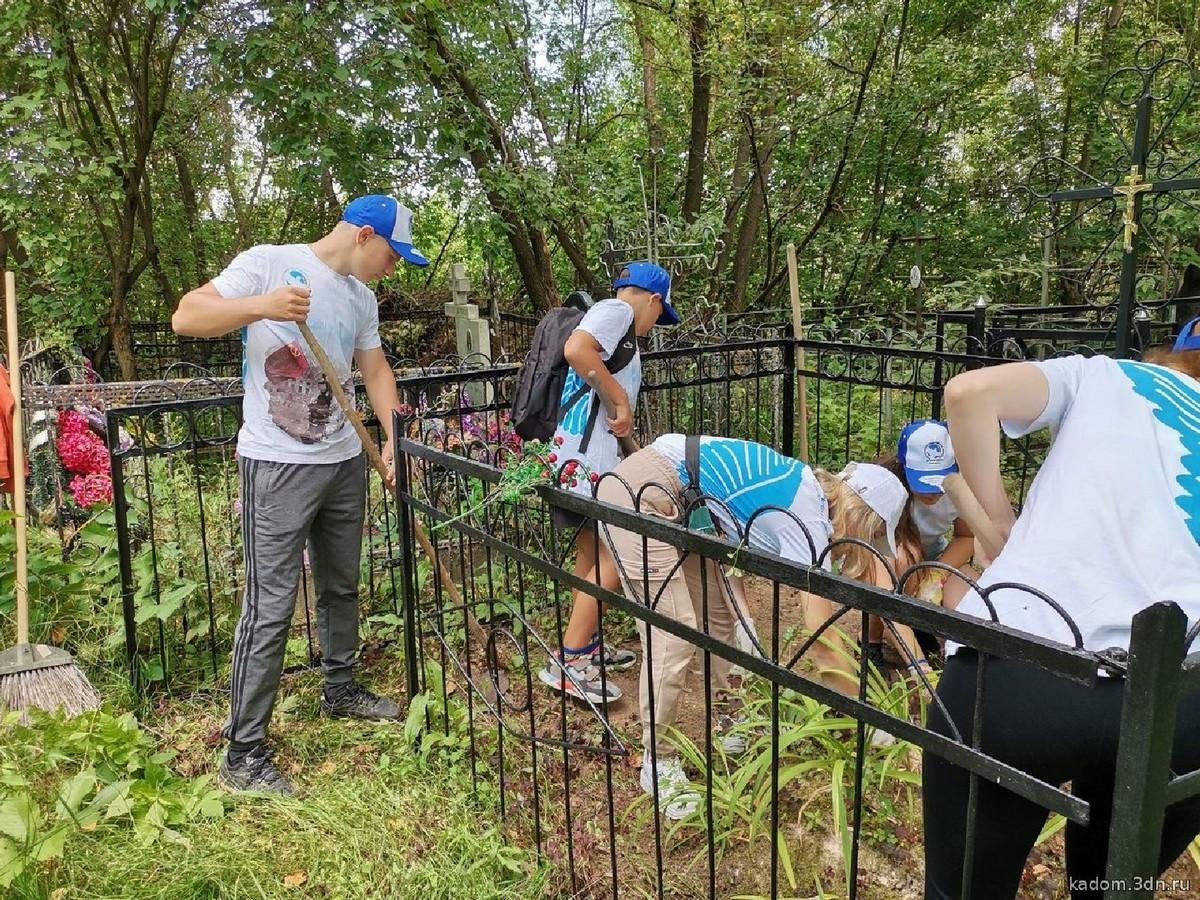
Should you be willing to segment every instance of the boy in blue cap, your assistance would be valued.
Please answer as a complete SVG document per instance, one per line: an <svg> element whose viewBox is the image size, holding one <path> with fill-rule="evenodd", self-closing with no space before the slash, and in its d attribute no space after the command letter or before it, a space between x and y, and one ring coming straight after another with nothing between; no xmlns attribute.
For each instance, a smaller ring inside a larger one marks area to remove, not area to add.
<svg viewBox="0 0 1200 900"><path fill-rule="evenodd" d="M352 200L334 229L312 244L260 245L240 253L220 275L182 297L171 324L178 334L208 338L241 329L243 347L244 417L237 441L246 583L242 611L234 637L230 716L223 732L230 743L217 778L228 791L291 794L292 787L273 762L264 742L279 683L306 541L313 569L324 682L320 708L326 715L376 720L398 718L397 704L368 690L352 679L358 646L358 583L366 488L365 454L360 439L342 411L295 322L306 321L332 361L346 394L355 396L351 367L356 364L387 437L382 456L391 464L391 412L398 404L394 376L380 344L376 298L365 284L391 274L401 260L423 267L429 263L411 244L411 211L392 197L373 194Z"/></svg>
<svg viewBox="0 0 1200 900"><path fill-rule="evenodd" d="M564 405L586 384L588 374L594 372L593 387L568 409L554 435L556 467L581 474L567 480L566 488L591 497L594 484L584 473L601 475L615 468L619 459L619 439L632 435L634 411L641 382L641 361L635 343L656 325L676 325L681 320L669 300L671 281L667 270L649 261L636 261L624 266L614 281L616 297L593 304L567 341L563 354L571 368L561 395ZM599 704L620 698L620 688L609 682L603 691L600 667L616 672L630 668L637 660L633 652L614 647L600 647L598 630L600 607L594 596L576 590L569 622L562 636L563 646L538 674L541 681L553 689ZM577 529L575 575L614 591L620 589L620 578L606 546L596 546L595 533L580 516L555 507L551 515L559 529ZM633 359L614 374L605 365L623 343L633 342ZM597 427L595 389L599 390L613 413L602 427Z"/></svg>

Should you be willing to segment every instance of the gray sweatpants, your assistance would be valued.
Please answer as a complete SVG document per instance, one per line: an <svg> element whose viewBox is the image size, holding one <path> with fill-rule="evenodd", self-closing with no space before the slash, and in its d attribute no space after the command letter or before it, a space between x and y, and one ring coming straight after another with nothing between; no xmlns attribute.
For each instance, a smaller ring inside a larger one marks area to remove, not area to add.
<svg viewBox="0 0 1200 900"><path fill-rule="evenodd" d="M246 591L234 638L230 715L223 732L228 740L255 744L265 739L280 680L302 564L304 547L307 539L316 593L317 620L324 675L328 684L350 681L358 647L358 581L366 496L365 453L355 458L335 464L290 464L239 458Z"/></svg>

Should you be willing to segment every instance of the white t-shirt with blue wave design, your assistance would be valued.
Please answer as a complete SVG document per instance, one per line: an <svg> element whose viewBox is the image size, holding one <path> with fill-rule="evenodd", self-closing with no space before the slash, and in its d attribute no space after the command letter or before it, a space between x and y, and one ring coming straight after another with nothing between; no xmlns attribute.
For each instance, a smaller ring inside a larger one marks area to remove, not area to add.
<svg viewBox="0 0 1200 900"><path fill-rule="evenodd" d="M562 437L562 444L554 449L557 456L556 468L571 460L579 461L588 470L603 474L615 468L619 459L618 439L608 430L604 408L599 409L586 452L580 449L595 392L589 389L566 414L556 430L555 439ZM633 307L621 300L613 298L599 301L589 309L575 329L589 333L599 343L601 360L607 362L627 337L634 318ZM634 357L626 366L613 376L626 393L631 407L635 410L641 383L641 358L635 347ZM572 369L568 369L560 402L564 403L584 386L583 377ZM592 485L584 472L580 472L574 491L591 497Z"/></svg>
<svg viewBox="0 0 1200 900"><path fill-rule="evenodd" d="M1003 423L1006 433L1015 438L1049 426L1054 440L1004 550L982 576L981 587L1011 581L1037 587L1061 604L1079 627L1085 648L1096 650L1128 646L1132 616L1156 601L1175 601L1193 624L1200 618L1200 383L1159 365L1099 357L1072 356L1035 363L1049 383L1049 400L1043 413L1032 423ZM1003 589L990 594L1001 623L1073 646L1073 636L1061 617L1046 604L1022 591ZM986 607L975 592L969 592L958 610L988 619Z"/></svg>
<svg viewBox="0 0 1200 900"><path fill-rule="evenodd" d="M745 535L747 524L751 522L748 543L754 547L806 566L820 556L830 542L832 533L826 497L810 467L765 445L753 441L716 437L701 437L698 454L700 487L703 494L721 502L708 504L708 508L726 535L732 538ZM651 446L674 465L684 486L688 485L684 434L670 434L659 437ZM803 529L797 526L795 519L799 519L811 537L811 544ZM793 515L776 510L758 511L766 507L779 507ZM826 557L822 567L829 569L830 563Z"/></svg>

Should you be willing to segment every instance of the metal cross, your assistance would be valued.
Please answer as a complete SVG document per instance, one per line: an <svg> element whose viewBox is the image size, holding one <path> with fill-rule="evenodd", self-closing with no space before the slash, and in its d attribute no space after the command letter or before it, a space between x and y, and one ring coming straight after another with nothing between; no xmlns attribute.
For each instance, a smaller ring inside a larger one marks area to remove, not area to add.
<svg viewBox="0 0 1200 900"><path fill-rule="evenodd" d="M1152 182L1147 179L1152 157L1156 173L1170 172L1177 175L1198 170L1200 160L1181 166L1171 166L1164 161L1164 133L1189 96L1196 79L1194 70L1186 61L1167 56L1161 42L1151 39L1137 48L1135 65L1122 69L1110 76L1105 86L1105 95L1118 78L1132 75L1141 79L1141 89L1135 105L1135 125L1132 145L1125 142L1118 128L1118 136L1129 152L1129 174L1123 179L1091 187L1057 190L1034 196L1051 203L1124 198L1121 222L1123 234L1123 249L1116 326L1116 355L1124 358L1130 354L1135 308L1138 304L1136 293L1143 200L1144 195L1157 195L1200 190L1200 177L1161 177ZM1169 68L1187 74L1187 86L1182 101L1161 104L1167 108L1164 121L1151 141L1151 114L1155 101L1163 101L1172 95L1155 92L1154 77ZM1130 95L1118 90L1118 104L1127 107L1134 104L1124 98ZM1056 158L1042 162L1063 164L1070 169L1075 167ZM1192 210L1200 208L1182 199Z"/></svg>

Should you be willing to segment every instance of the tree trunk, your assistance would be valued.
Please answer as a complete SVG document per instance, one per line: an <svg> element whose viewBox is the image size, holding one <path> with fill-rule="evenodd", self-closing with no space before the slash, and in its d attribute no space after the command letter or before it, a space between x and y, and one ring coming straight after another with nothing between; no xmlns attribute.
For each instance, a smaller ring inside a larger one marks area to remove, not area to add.
<svg viewBox="0 0 1200 900"><path fill-rule="evenodd" d="M730 189L727 195L723 229L720 246L714 266L709 292L710 296L716 298L721 294L720 286L734 246L737 231L738 213L745 200L745 193L749 177L750 143L748 130L742 129L736 151Z"/></svg>
<svg viewBox="0 0 1200 900"><path fill-rule="evenodd" d="M645 18L647 12L636 2L632 7L633 24L641 53L643 97L646 121L648 144L652 151L661 151L664 145L659 104L657 96L656 57L656 49Z"/></svg>
<svg viewBox="0 0 1200 900"><path fill-rule="evenodd" d="M150 179L147 174L143 176L143 188L138 207L140 224L143 234L144 250L156 279L165 309L173 315L180 297L171 284L161 263L159 249L155 238Z"/></svg>
<svg viewBox="0 0 1200 900"><path fill-rule="evenodd" d="M126 301L127 297L125 273L115 271L113 280L112 295L106 323L108 328L108 345L116 355L117 366L122 381L136 381L137 375L130 324ZM102 358L93 362L98 367L104 363Z"/></svg>
<svg viewBox="0 0 1200 900"><path fill-rule="evenodd" d="M237 176L233 160L233 128L231 127L226 133L223 149L223 162L225 181L225 185L229 193L238 235L238 249L245 249L252 245L249 217L246 212L241 188L237 180Z"/></svg>
<svg viewBox="0 0 1200 900"><path fill-rule="evenodd" d="M558 297L544 233L525 218L494 184L495 176L506 171L521 172L521 164L510 149L504 130L469 74L438 31L435 21L427 14L420 17L408 10L400 14L401 20L414 26L414 35L423 39L445 65L435 69L424 60L425 73L438 94L449 104L453 104L451 116L473 128L480 119L488 138L486 143L472 143L468 148L468 156L493 211L503 223L527 293L535 311L543 312L558 304Z"/></svg>
<svg viewBox="0 0 1200 900"><path fill-rule="evenodd" d="M1123 15L1124 0L1115 0L1108 7L1105 13L1101 37L1100 62L1097 71L1102 73L1112 71L1113 35ZM1068 273L1064 273L1059 279L1059 285L1065 300L1070 303L1085 303L1088 299L1083 285ZM1067 227L1055 240L1058 266L1067 267L1075 264L1075 258L1064 256L1064 251L1070 253L1071 236L1078 231L1079 223ZM1078 166L1083 172L1089 172L1092 164L1091 148L1097 117L1090 116L1083 137ZM1082 201L1074 201L1071 206L1069 222L1076 220L1082 208Z"/></svg>
<svg viewBox="0 0 1200 900"><path fill-rule="evenodd" d="M0 227L0 270L22 266L26 262L27 254L19 242L16 227ZM9 266L10 255L15 266Z"/></svg>
<svg viewBox="0 0 1200 900"><path fill-rule="evenodd" d="M693 222L698 216L701 206L703 194L711 95L711 73L706 59L710 34L710 27L707 12L702 5L705 0L693 0L689 16L689 46L692 74L692 93L691 114L685 188L681 214L685 222Z"/></svg>
<svg viewBox="0 0 1200 900"><path fill-rule="evenodd" d="M185 224L187 228L194 260L194 274L193 283L198 286L209 279L208 266L205 249L200 228L196 194L186 153L180 145L174 144L171 149L176 167Z"/></svg>
<svg viewBox="0 0 1200 900"><path fill-rule="evenodd" d="M598 280L590 268L585 254L580 247L578 242L567 232L565 227L557 219L551 222L553 232L570 261L583 287L590 291L594 291Z"/></svg>
<svg viewBox="0 0 1200 900"><path fill-rule="evenodd" d="M755 245L766 201L764 186L770 177L771 157L767 144L759 143L750 185L750 191L743 216L732 267L732 285L727 306L728 312L741 312L745 307L748 279ZM768 97L765 121L772 121L774 110L774 96ZM747 129L753 127L752 123L747 122Z"/></svg>

